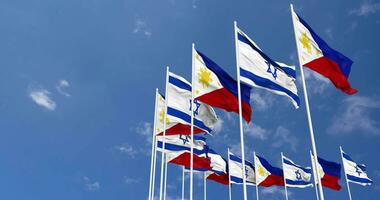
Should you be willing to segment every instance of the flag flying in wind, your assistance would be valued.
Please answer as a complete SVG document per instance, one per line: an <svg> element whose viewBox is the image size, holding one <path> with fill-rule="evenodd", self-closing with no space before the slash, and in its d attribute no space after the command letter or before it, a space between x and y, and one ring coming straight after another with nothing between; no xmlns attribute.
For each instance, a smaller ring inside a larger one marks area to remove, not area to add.
<svg viewBox="0 0 380 200"><path fill-rule="evenodd" d="M348 80L351 69L352 61L348 58L339 52L333 49L321 38L316 34L313 30L299 15L292 11L296 40L297 44L299 47L299 53L301 65L305 66L327 78L339 89L348 94L354 94L358 91L351 87Z"/></svg>
<svg viewBox="0 0 380 200"><path fill-rule="evenodd" d="M319 157L318 158L318 162L317 171L321 179L322 186L335 190L340 190L341 188L341 186L339 184L340 177L341 165L337 163L325 160Z"/></svg>
<svg viewBox="0 0 380 200"><path fill-rule="evenodd" d="M190 167L191 145L191 137L188 135L171 135L165 137L165 152L167 156L167 162L174 164L181 165L186 167ZM211 169L210 159L205 156L207 150L206 145L205 138L201 136L195 135L194 138L193 147L194 169L207 170ZM157 136L157 145L158 151L162 151L163 142L163 136Z"/></svg>
<svg viewBox="0 0 380 200"><path fill-rule="evenodd" d="M191 102L191 84L181 77L173 73L169 72L169 80L167 90L168 88L167 107L167 113L169 120L181 122L172 127L166 131L166 135L180 134L184 134L189 135L191 132L191 105L195 106L194 107L194 134L205 132L210 133L218 119L212 107L196 100L195 99L193 105ZM162 132L159 134L162 135Z"/></svg>
<svg viewBox="0 0 380 200"><path fill-rule="evenodd" d="M313 185L311 181L312 169L309 167L303 167L299 165L296 164L288 158L284 156L283 159L283 171L287 187L295 187L302 188L310 186L314 186Z"/></svg>
<svg viewBox="0 0 380 200"><path fill-rule="evenodd" d="M367 174L365 165L363 164L357 164L349 155L342 151L343 162L344 168L344 172L345 172L347 176L347 180L350 182L362 185L365 186L370 185L374 182L370 179L369 179Z"/></svg>
<svg viewBox="0 0 380 200"><path fill-rule="evenodd" d="M257 155L256 155L254 159L255 159L256 175L256 180L258 185L261 186L268 187L276 185L277 186L284 186L283 171L282 169L273 166L269 164L269 162L263 158Z"/></svg>
<svg viewBox="0 0 380 200"><path fill-rule="evenodd" d="M231 183L239 184L243 184L243 174L242 159L238 157L231 153L230 152L228 163L229 163L228 168L229 166L229 173L230 175ZM255 183L255 169L252 163L245 161L245 168L244 172L246 179L246 184L249 185L254 185Z"/></svg>
<svg viewBox="0 0 380 200"><path fill-rule="evenodd" d="M282 63L276 62L269 58L244 32L237 28L237 45L238 57L237 55L240 71L241 81L253 87L263 88L274 93L281 95L288 96L291 100L294 106L298 108L300 104L300 100L297 93L296 80L296 74L295 67L286 65Z"/></svg>
<svg viewBox="0 0 380 200"><path fill-rule="evenodd" d="M227 163L225 159L213 150L209 148L207 152L207 157L210 158L211 166L211 170L207 171L206 173L207 179L212 180L219 183L226 185L228 185L229 181L227 171Z"/></svg>
<svg viewBox="0 0 380 200"><path fill-rule="evenodd" d="M164 129L165 108L165 98L163 95L159 94L157 96L156 114L155 112L156 118L156 128L155 133L158 134L162 134L162 133ZM177 119L178 118L169 117L171 116L166 115L166 127L167 133L172 133L174 129L175 130L178 129L178 126L182 126L181 125Z"/></svg>
<svg viewBox="0 0 380 200"><path fill-rule="evenodd" d="M195 50L194 66L195 74L195 83L193 83L195 90L195 98L200 101L207 104L218 108L223 109L229 112L234 112L239 113L238 98L237 85L237 81L230 76L219 66L214 62L199 51ZM241 84L241 90L242 114L244 118L249 123L251 119L251 114L252 110L250 104L250 89L246 84Z"/></svg>

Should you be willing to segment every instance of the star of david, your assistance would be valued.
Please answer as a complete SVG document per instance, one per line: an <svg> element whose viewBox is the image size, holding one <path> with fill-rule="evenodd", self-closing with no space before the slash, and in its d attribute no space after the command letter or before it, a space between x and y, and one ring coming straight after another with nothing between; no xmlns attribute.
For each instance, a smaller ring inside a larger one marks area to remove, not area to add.
<svg viewBox="0 0 380 200"><path fill-rule="evenodd" d="M268 67L267 72L272 74L273 78L276 79L277 77L277 68L275 67L273 67L274 71L272 73L271 64L267 61L264 62L268 65Z"/></svg>
<svg viewBox="0 0 380 200"><path fill-rule="evenodd" d="M201 105L198 101L198 100L195 99L194 101L194 105L196 106L194 110L194 115L198 115L199 113L199 109ZM193 106L191 99L189 101L190 103L190 107L189 109L191 112L192 108L192 104Z"/></svg>
<svg viewBox="0 0 380 200"><path fill-rule="evenodd" d="M361 173L362 173L360 167L356 165L355 167L356 171L355 171L358 175L359 177Z"/></svg>
<svg viewBox="0 0 380 200"><path fill-rule="evenodd" d="M186 135L179 135L179 139L183 141L183 144L187 144L185 143L189 142L190 136Z"/></svg>
<svg viewBox="0 0 380 200"><path fill-rule="evenodd" d="M248 177L248 168L246 166L245 171L245 176Z"/></svg>
<svg viewBox="0 0 380 200"><path fill-rule="evenodd" d="M297 180L301 180L302 176L301 178L301 174L299 170L295 171L295 172Z"/></svg>

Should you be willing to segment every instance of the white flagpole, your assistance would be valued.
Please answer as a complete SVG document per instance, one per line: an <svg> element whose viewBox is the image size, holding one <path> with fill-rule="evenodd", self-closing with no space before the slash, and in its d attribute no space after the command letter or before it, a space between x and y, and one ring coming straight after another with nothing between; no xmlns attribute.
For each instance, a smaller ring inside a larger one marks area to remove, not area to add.
<svg viewBox="0 0 380 200"><path fill-rule="evenodd" d="M243 192L244 200L247 200L247 194L246 179L244 171L245 169L245 160L244 141L243 125L242 112L241 95L240 76L239 57L239 52L237 32L237 23L238 22L234 21L235 42L236 61L237 77L238 96L239 112L239 116L240 136L242 165L243 188Z"/></svg>
<svg viewBox="0 0 380 200"><path fill-rule="evenodd" d="M157 103L158 95L158 88L156 88L155 97L155 103L154 116L154 120L152 138L152 142L151 159L150 176L149 194L149 195L148 199L152 200L152 196L155 196L153 195L152 194L154 189L154 185L153 178L155 175L154 169L155 157L156 153L155 155L156 150L155 145L156 141L155 137L156 123Z"/></svg>
<svg viewBox="0 0 380 200"><path fill-rule="evenodd" d="M346 169L345 169L343 157L343 151L341 146L340 145L340 150L341 156L343 167L344 172L347 186L347 190L349 195L349 199L352 200L352 199L349 183L347 177Z"/></svg>
<svg viewBox="0 0 380 200"><path fill-rule="evenodd" d="M312 164L313 176L314 182L314 186L316 194L316 199L319 200L318 189L318 184L319 180L318 182L316 174L317 172L316 165L314 164L313 159L312 153L313 152L309 151L310 152L310 156Z"/></svg>
<svg viewBox="0 0 380 200"><path fill-rule="evenodd" d="M203 179L204 183L204 200L207 200L207 183L206 176L206 172L204 172L204 181Z"/></svg>
<svg viewBox="0 0 380 200"><path fill-rule="evenodd" d="M255 180L256 194L256 200L259 200L258 184L257 179L257 171L256 158L256 154L254 151L254 162L255 176Z"/></svg>
<svg viewBox="0 0 380 200"><path fill-rule="evenodd" d="M231 189L232 185L231 183L230 168L230 161L229 156L230 158L229 154L230 155L229 147L228 150L228 164L227 162L228 166L228 171L229 185L229 200L232 200L232 189L231 191L232 187Z"/></svg>
<svg viewBox="0 0 380 200"><path fill-rule="evenodd" d="M166 196L167 186L167 173L168 169L167 169L168 167L167 156L165 153L165 170L164 185L164 190L163 199L166 200L167 194Z"/></svg>
<svg viewBox="0 0 380 200"><path fill-rule="evenodd" d="M286 200L288 200L288 195L286 181L285 173L283 174L284 182L285 196ZM283 152L281 152L282 167L284 170L284 159Z"/></svg>
<svg viewBox="0 0 380 200"><path fill-rule="evenodd" d="M154 156L153 171L152 186L152 191L151 200L153 200L155 196L155 183L156 171L157 155L157 138L155 135L155 147Z"/></svg>
<svg viewBox="0 0 380 200"><path fill-rule="evenodd" d="M184 200L184 196L185 188L184 190L185 180L185 168L183 165L182 170L182 200Z"/></svg>
<svg viewBox="0 0 380 200"><path fill-rule="evenodd" d="M309 103L307 91L306 84L304 76L303 67L301 63L300 50L300 49L299 45L297 41L296 30L293 13L294 13L293 6L294 5L290 4L293 26L294 30L294 34L296 42L297 48L298 58L301 75L302 82L304 94L305 103L307 115L311 141L313 154L314 155L314 159L315 165L318 161L317 159L318 157L317 152L314 135L312 121L309 105ZM320 184L318 184L319 194L321 200L324 200L322 185ZM319 181L320 180L319 173L317 173L317 177Z"/></svg>
<svg viewBox="0 0 380 200"><path fill-rule="evenodd" d="M194 79L194 63L195 49L195 45L196 44L192 43L192 71L191 75L192 83L191 102L190 108L191 112L191 146L190 165L190 200L193 200L193 152L194 146L193 148L194 134L194 89L193 84L195 80Z"/></svg>
<svg viewBox="0 0 380 200"><path fill-rule="evenodd" d="M163 194L164 168L165 158L164 160L165 154L165 150L166 130L166 126L167 120L166 122L167 116L167 111L168 93L168 86L169 72L169 68L167 65L166 72L165 97L165 109L163 123L164 123L163 128L164 129L163 134L162 146L161 161L161 168L160 185L160 189L159 200L163 200Z"/></svg>

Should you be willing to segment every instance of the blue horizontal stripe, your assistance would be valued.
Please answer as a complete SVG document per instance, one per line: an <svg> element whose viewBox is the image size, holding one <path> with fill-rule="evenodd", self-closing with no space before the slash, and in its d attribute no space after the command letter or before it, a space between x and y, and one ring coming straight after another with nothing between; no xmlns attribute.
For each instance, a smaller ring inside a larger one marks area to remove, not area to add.
<svg viewBox="0 0 380 200"><path fill-rule="evenodd" d="M369 179L361 178L347 174L347 178L348 180L360 183L368 184L372 184L373 182L373 181Z"/></svg>
<svg viewBox="0 0 380 200"><path fill-rule="evenodd" d="M191 150L191 148L189 147L178 145L170 143L165 143L165 150L172 151L186 151L190 152ZM205 154L206 153L204 149L200 150L195 148L193 148L193 153L197 155ZM158 141L157 142L157 147L161 149L162 149L163 143L164 142Z"/></svg>
<svg viewBox="0 0 380 200"><path fill-rule="evenodd" d="M216 75L223 87L227 89L229 91L237 98L238 98L237 84L237 81L235 80L218 65L213 61L202 53L198 51L196 52L201 56L207 67L209 69ZM241 94L242 101L247 102L245 103L250 104L250 87L244 84L241 84Z"/></svg>
<svg viewBox="0 0 380 200"><path fill-rule="evenodd" d="M295 164L288 160L289 159L284 158L283 160L285 165L286 164L293 166L302 170L307 173L311 174L312 172L311 168L303 167Z"/></svg>
<svg viewBox="0 0 380 200"><path fill-rule="evenodd" d="M191 117L190 115L176 109L169 107L167 109L167 114L181 119L190 124L191 122ZM203 122L195 118L194 119L194 125L203 130L209 133L212 131L211 128L207 127Z"/></svg>
<svg viewBox="0 0 380 200"><path fill-rule="evenodd" d="M325 173L330 175L333 176L340 178L341 176L340 172L341 170L341 165L337 163L325 160L319 157L318 156L318 161L322 168Z"/></svg>
<svg viewBox="0 0 380 200"><path fill-rule="evenodd" d="M256 75L251 72L244 69L240 68L240 74L241 76L251 80L257 85L262 87L267 88L271 90L274 90L282 92L286 94L290 97L296 102L299 107L300 103L300 100L298 96L287 89L277 84L276 83L262 77Z"/></svg>
<svg viewBox="0 0 380 200"><path fill-rule="evenodd" d="M311 184L311 181L308 181L310 182L300 180L298 181L299 180L296 181L288 179L286 179L286 184L289 185L299 185L297 186L303 185L307 185Z"/></svg>
<svg viewBox="0 0 380 200"><path fill-rule="evenodd" d="M242 159L232 154L229 155L230 160L240 163L242 163ZM254 168L253 164L248 161L245 161L245 165L247 165L253 169L254 169Z"/></svg>
<svg viewBox="0 0 380 200"><path fill-rule="evenodd" d="M355 161L353 161L353 159L347 154L343 152L343 154L342 152L343 156L345 159L355 163Z"/></svg>
<svg viewBox="0 0 380 200"><path fill-rule="evenodd" d="M286 70L277 63L270 58L263 52L252 43L250 42L248 38L247 38L243 35L238 32L238 40L250 46L254 51L258 52L260 56L273 66L280 70L281 70L286 74L295 78L295 71L290 74L286 73L290 70L288 69Z"/></svg>
<svg viewBox="0 0 380 200"><path fill-rule="evenodd" d="M242 183L243 183L243 179L238 177L232 176L230 176L231 181L239 184ZM248 183L253 184L255 183L247 180L245 181Z"/></svg>
<svg viewBox="0 0 380 200"><path fill-rule="evenodd" d="M189 83L184 82L181 80L175 77L171 76L169 76L169 83L174 85L182 89L187 90L191 92L191 85L187 84Z"/></svg>

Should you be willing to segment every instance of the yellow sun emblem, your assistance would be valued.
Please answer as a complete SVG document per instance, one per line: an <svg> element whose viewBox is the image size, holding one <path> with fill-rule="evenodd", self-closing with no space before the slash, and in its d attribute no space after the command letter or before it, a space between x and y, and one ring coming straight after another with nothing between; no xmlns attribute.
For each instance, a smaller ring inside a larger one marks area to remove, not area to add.
<svg viewBox="0 0 380 200"><path fill-rule="evenodd" d="M205 88L209 87L211 82L212 82L211 72L210 72L205 68L203 67L199 70L198 75L198 82L202 84L203 88Z"/></svg>
<svg viewBox="0 0 380 200"><path fill-rule="evenodd" d="M264 168L261 166L258 167L258 172L260 176L264 176L266 172Z"/></svg>
<svg viewBox="0 0 380 200"><path fill-rule="evenodd" d="M161 123L164 123L165 112L163 108L160 113L159 111L159 119ZM166 115L166 123L168 126L169 122L169 119Z"/></svg>
<svg viewBox="0 0 380 200"><path fill-rule="evenodd" d="M300 39L299 37L299 41L301 42L303 48L307 50L310 55L312 52L312 46L311 46L309 38L308 38L306 33L303 33L301 37Z"/></svg>

